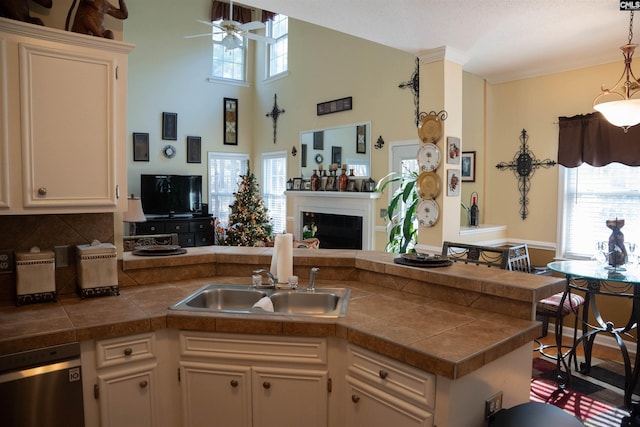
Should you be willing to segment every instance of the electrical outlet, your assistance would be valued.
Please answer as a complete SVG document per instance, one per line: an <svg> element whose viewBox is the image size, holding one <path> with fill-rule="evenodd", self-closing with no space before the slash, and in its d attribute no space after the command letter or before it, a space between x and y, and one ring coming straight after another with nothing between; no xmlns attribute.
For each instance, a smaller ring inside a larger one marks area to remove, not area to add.
<svg viewBox="0 0 640 427"><path fill-rule="evenodd" d="M387 216L388 212L388 210L384 208L381 208L379 214L380 218L385 218Z"/></svg>
<svg viewBox="0 0 640 427"><path fill-rule="evenodd" d="M13 249L0 249L0 273L12 273L14 270L14 253Z"/></svg>
<svg viewBox="0 0 640 427"><path fill-rule="evenodd" d="M502 409L503 394L501 390L486 400L485 405L485 419L487 419L494 414Z"/></svg>

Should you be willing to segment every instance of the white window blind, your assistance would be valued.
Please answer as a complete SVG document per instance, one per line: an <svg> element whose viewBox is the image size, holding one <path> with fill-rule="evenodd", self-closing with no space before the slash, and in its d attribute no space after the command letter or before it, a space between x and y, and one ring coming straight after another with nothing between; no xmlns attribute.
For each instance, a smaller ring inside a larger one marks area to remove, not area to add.
<svg viewBox="0 0 640 427"><path fill-rule="evenodd" d="M267 54L267 76L270 77L286 72L288 69L288 16L277 14L272 20L268 21L266 30L267 36L274 38L276 42L268 45Z"/></svg>
<svg viewBox="0 0 640 427"><path fill-rule="evenodd" d="M594 255L596 241L607 241L612 231L605 226L606 219L625 219L625 224L621 231L625 236L625 241L640 243L640 194L639 190L640 168L627 166L616 162L603 167L594 167L584 164L576 168L566 168L561 166L560 183L561 214L559 224L559 242L558 255L563 258L589 258Z"/></svg>
<svg viewBox="0 0 640 427"><path fill-rule="evenodd" d="M287 171L286 169L287 151L278 151L280 152L263 153L262 157L263 175L262 185L263 195L263 199L265 206L268 210L267 214L271 218L272 228L274 234L280 233L286 231L286 198L285 194Z"/></svg>
<svg viewBox="0 0 640 427"><path fill-rule="evenodd" d="M223 227L227 227L230 210L229 206L236 200L232 193L237 192L239 182L241 182L241 175L246 174L248 165L248 154L223 153L208 152L208 177L210 193L209 200L211 214L218 220Z"/></svg>

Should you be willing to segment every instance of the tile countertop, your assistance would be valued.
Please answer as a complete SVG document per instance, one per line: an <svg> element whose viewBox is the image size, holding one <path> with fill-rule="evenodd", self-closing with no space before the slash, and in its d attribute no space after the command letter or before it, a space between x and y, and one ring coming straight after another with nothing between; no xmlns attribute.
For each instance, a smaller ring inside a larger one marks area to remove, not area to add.
<svg viewBox="0 0 640 427"><path fill-rule="evenodd" d="M122 270L148 276L151 271L164 270L165 282L132 286L120 286L121 295L81 299L75 294L59 296L57 302L20 306L0 305L0 354L4 354L68 342L128 335L168 328L175 329L291 336L317 336L336 337L430 372L452 379L459 378L530 342L539 335L539 322L532 321L536 301L564 289L564 279L532 275L473 265L455 264L449 267L430 269L407 267L394 264L392 254L370 251L318 250L294 250L295 266L326 265L320 270L331 276L331 266L338 264L357 273L344 280L330 277L317 281L317 286L345 286L352 289L346 317L334 319L323 319L282 315L207 314L172 311L168 307L208 283L250 284L250 276L218 275L172 281L166 267L215 263L223 271L224 264L245 265L254 268L270 262L271 248L189 248L188 256L156 257L137 257L125 252ZM509 314L511 302L530 311L519 318ZM490 308L501 305L503 300L508 302L502 314Z"/></svg>

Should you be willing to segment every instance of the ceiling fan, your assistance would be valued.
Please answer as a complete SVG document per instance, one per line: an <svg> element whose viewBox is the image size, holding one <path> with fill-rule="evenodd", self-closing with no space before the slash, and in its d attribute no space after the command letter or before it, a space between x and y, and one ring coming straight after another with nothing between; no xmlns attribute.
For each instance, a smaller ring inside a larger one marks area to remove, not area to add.
<svg viewBox="0 0 640 427"><path fill-rule="evenodd" d="M232 50L243 46L246 39L250 39L271 44L275 43L275 39L249 32L253 30L265 28L265 24L259 21L254 21L242 24L233 20L233 0L230 0L230 15L229 20L210 21L198 20L196 21L220 30L216 32L189 36L184 37L189 38L208 36L219 34L225 34L221 41L213 41L223 45L226 50Z"/></svg>

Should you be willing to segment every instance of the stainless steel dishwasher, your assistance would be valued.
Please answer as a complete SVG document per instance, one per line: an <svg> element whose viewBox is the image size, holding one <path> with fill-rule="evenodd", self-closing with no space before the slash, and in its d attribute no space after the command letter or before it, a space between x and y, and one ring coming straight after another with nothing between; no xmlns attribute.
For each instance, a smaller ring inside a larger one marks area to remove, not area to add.
<svg viewBox="0 0 640 427"><path fill-rule="evenodd" d="M52 347L0 356L0 401L2 405L0 412L0 425L8 427L84 427L84 418L80 353L80 343L72 343Z"/></svg>

